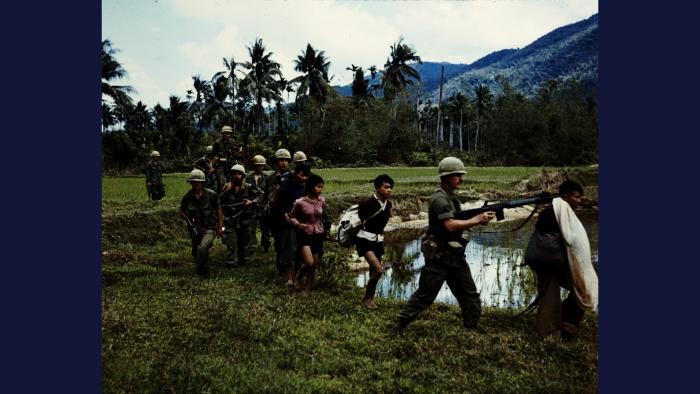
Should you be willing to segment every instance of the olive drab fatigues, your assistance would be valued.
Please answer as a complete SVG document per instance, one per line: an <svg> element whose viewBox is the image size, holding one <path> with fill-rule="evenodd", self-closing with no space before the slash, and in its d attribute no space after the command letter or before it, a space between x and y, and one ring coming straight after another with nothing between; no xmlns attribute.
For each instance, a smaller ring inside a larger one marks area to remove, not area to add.
<svg viewBox="0 0 700 394"><path fill-rule="evenodd" d="M146 176L146 182L148 195L151 200L158 200L162 199L165 195L165 191L163 182L162 177L164 170L164 166L159 162L154 161L150 161L146 167L144 171Z"/></svg>
<svg viewBox="0 0 700 394"><path fill-rule="evenodd" d="M267 196L269 192L269 177L263 173L258 176L253 172L246 178L246 182L256 186L263 194L260 203L254 209L253 223L250 227L251 234L247 248L248 255L253 255L257 248L256 232L259 226L261 235L261 245L266 252L269 248L270 244L269 205L267 200Z"/></svg>
<svg viewBox="0 0 700 394"><path fill-rule="evenodd" d="M192 238L192 254L195 259L196 268L196 272L201 275L208 275L209 271L208 256L209 258L209 250L213 244L216 232L217 221L217 210L220 204L218 195L214 191L205 188L203 196L198 199L195 195L194 190L188 191L182 199L180 207L181 211L185 212L193 223L198 233L198 236Z"/></svg>
<svg viewBox="0 0 700 394"><path fill-rule="evenodd" d="M212 151L214 158L219 159L215 169L219 179L219 190L229 181L228 176L228 172L232 165L243 162L243 155L240 151L240 145L236 144L232 137L227 141L222 139L214 143Z"/></svg>
<svg viewBox="0 0 700 394"><path fill-rule="evenodd" d="M469 268L465 258L465 249L467 241L463 236L462 231L447 232L442 221L454 217L454 212L460 210L460 204L455 195L447 192L441 188L435 191L432 196L429 209L429 227L422 249L425 260L425 265L421 271L419 286L399 315L399 322L405 326L415 319L419 313L428 308L434 301L445 281L460 304L464 327L476 327L481 314L481 306L480 299Z"/></svg>
<svg viewBox="0 0 700 394"><path fill-rule="evenodd" d="M216 171L212 171L212 159L206 155L195 161L195 167L199 168L204 172L206 179L205 187L211 190L216 191L220 190L223 184L219 179L219 175Z"/></svg>
<svg viewBox="0 0 700 394"><path fill-rule="evenodd" d="M245 264L246 260L246 246L248 245L250 236L250 228L254 223L254 210L262 196L256 187L244 182L237 193L234 187L221 194L221 203L224 216L224 231L222 239L227 248L226 261L227 265ZM229 205L242 203L245 199L255 201L256 205L245 207L242 206L234 208L226 206Z"/></svg>

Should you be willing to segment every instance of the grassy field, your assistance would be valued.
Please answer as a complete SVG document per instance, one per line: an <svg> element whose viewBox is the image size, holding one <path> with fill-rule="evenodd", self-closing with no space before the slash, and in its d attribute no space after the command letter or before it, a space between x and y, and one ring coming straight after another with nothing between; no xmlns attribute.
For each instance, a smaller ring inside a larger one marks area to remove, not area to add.
<svg viewBox="0 0 700 394"><path fill-rule="evenodd" d="M486 309L481 321L482 333L465 332L461 327L458 307L435 303L401 337L390 336L388 328L404 303L378 299L379 311L368 311L359 306L363 289L356 288L347 269L347 250L327 242L327 253L319 270L318 287L306 297L286 292L277 276L272 252L253 258L247 267L228 269L221 265L225 249L218 240L212 250L212 278L204 280L195 277L185 228L174 213L178 202L187 189L183 174L166 175L168 195L162 202L148 202L143 178L106 178L103 182L103 234L102 317L103 393L150 392L512 392L596 392L598 360L597 316L588 314L575 341L560 343L539 340L531 331L534 315L515 319L511 310ZM339 200L350 194L367 194L370 180L377 174L385 171L397 180L397 195L418 193L435 188L434 168L388 169L335 169L318 171L325 179L328 194ZM538 174L539 169L470 169L470 176L483 176L488 182L468 185L474 190L487 190L499 184L505 191L524 178Z"/></svg>

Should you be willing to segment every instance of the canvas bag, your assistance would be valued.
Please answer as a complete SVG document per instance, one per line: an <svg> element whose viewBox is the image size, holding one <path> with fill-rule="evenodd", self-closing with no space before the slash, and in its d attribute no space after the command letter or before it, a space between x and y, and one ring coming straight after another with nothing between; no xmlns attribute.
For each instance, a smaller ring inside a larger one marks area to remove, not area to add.
<svg viewBox="0 0 700 394"><path fill-rule="evenodd" d="M349 247L355 244L357 239L357 234L362 227L364 223L359 216L359 204L354 204L340 215L338 227L338 234L337 236L339 244L344 247ZM385 205L367 219L367 221L379 214L384 209Z"/></svg>

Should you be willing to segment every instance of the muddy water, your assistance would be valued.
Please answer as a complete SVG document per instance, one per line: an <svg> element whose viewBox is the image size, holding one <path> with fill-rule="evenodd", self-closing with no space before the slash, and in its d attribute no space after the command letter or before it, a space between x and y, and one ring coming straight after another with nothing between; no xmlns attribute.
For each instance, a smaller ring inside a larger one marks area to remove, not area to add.
<svg viewBox="0 0 700 394"><path fill-rule="evenodd" d="M535 220L531 220L521 229L515 232L501 232L489 233L472 231L470 240L465 252L468 263L477 288L481 295L482 305L486 307L517 308L529 305L536 293L533 277L528 267L520 267L529 238L533 230ZM410 233L403 230L398 231L385 239L385 271L377 287L377 297L403 300L407 300L417 288L421 269L425 263L420 252L420 237L415 231ZM598 265L598 229L597 218L590 215L581 218L589 237L594 265ZM457 304L457 301L445 283L437 296L436 302L451 304ZM369 273L365 271L358 274L356 281L357 286L364 287L369 277ZM516 227L517 222L503 228ZM497 230L489 227L484 230L492 231Z"/></svg>

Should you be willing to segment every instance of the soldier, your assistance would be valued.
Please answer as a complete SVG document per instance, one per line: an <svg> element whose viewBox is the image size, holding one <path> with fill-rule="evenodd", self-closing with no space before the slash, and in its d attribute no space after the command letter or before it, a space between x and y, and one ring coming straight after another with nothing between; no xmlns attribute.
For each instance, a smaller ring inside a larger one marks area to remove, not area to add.
<svg viewBox="0 0 700 394"><path fill-rule="evenodd" d="M263 196L254 185L244 182L245 168L240 164L235 164L230 171L230 184L226 191L221 194L221 204L223 209L225 229L223 235L223 243L227 246L226 265L230 267L238 265L244 265L246 262L246 247L249 241L250 233L250 227L253 223L253 217L252 206L258 203Z"/></svg>
<svg viewBox="0 0 700 394"><path fill-rule="evenodd" d="M282 253L281 249L282 235L279 231L283 226L283 217L272 215L272 207L275 203L277 196L279 186L283 180L288 179L289 175L289 163L291 159L290 152L286 149L281 148L275 152L276 168L275 172L268 177L267 201L271 208L269 221L271 234L274 240L273 244L276 255L276 265L280 274L282 275L286 274L286 267L283 266L280 260Z"/></svg>
<svg viewBox="0 0 700 394"><path fill-rule="evenodd" d="M307 158L304 152L300 151L296 151L293 156L293 161L295 164L300 163L305 163L307 162Z"/></svg>
<svg viewBox="0 0 700 394"><path fill-rule="evenodd" d="M151 159L145 169L147 192L150 199L156 201L162 199L165 195L165 191L162 176L164 169L163 165L159 162L160 156L159 152L154 150L150 155Z"/></svg>
<svg viewBox="0 0 700 394"><path fill-rule="evenodd" d="M418 288L398 316L398 320L393 327L393 333L399 333L423 311L432 304L445 280L458 301L461 309L464 328L476 330L481 311L480 298L465 258L465 249L468 239L462 232L475 226L487 224L495 215L493 211L485 212L467 220L454 219L454 212L461 210L461 205L455 194L462 182L462 175L466 173L462 161L453 157L447 157L440 161L438 170L441 182L440 188L433 193L429 208L429 224L427 234L422 243L422 250L426 264L421 271Z"/></svg>
<svg viewBox="0 0 700 394"><path fill-rule="evenodd" d="M267 201L268 187L268 177L263 171L266 161L265 157L256 154L253 159L253 163L254 171L246 177L246 182L254 185L264 193L260 203L254 211L254 216L253 223L250 227L251 231L251 235L249 245L247 248L249 256L254 254L257 247L257 243L256 234L258 226L261 232L261 245L267 254L270 244L269 213L269 205Z"/></svg>
<svg viewBox="0 0 700 394"><path fill-rule="evenodd" d="M277 192L278 196L274 198L271 205L272 225L273 234L275 237L275 246L277 254L277 263L280 274L285 275L287 280L286 285L291 288L294 285L293 278L293 271L296 265L300 264L300 259L296 252L297 248L297 244L295 231L290 220L290 213L296 200L304 195L305 189L305 184L310 174L310 170L308 165L300 163L295 166L294 173L290 178L285 178L279 186Z"/></svg>
<svg viewBox="0 0 700 394"><path fill-rule="evenodd" d="M206 154L200 158L195 161L194 166L197 169L199 169L205 173L206 181L205 187L212 190L216 191L220 190L220 186L219 177L213 165L213 146L206 146Z"/></svg>
<svg viewBox="0 0 700 394"><path fill-rule="evenodd" d="M208 262L209 250L213 244L214 237L221 237L223 232L223 218L218 195L213 191L204 187L206 181L204 173L200 170L196 169L191 172L187 181L191 185L191 189L183 196L180 206L180 212L181 216L192 223L195 234L192 234L192 254L195 259L196 269L196 273L203 277L209 277L209 266Z"/></svg>
<svg viewBox="0 0 700 394"><path fill-rule="evenodd" d="M221 187L228 182L227 173L229 166L238 163L242 163L243 157L243 150L242 146L236 144L232 137L233 128L227 125L221 128L222 138L213 144L214 167L219 177L219 187Z"/></svg>

